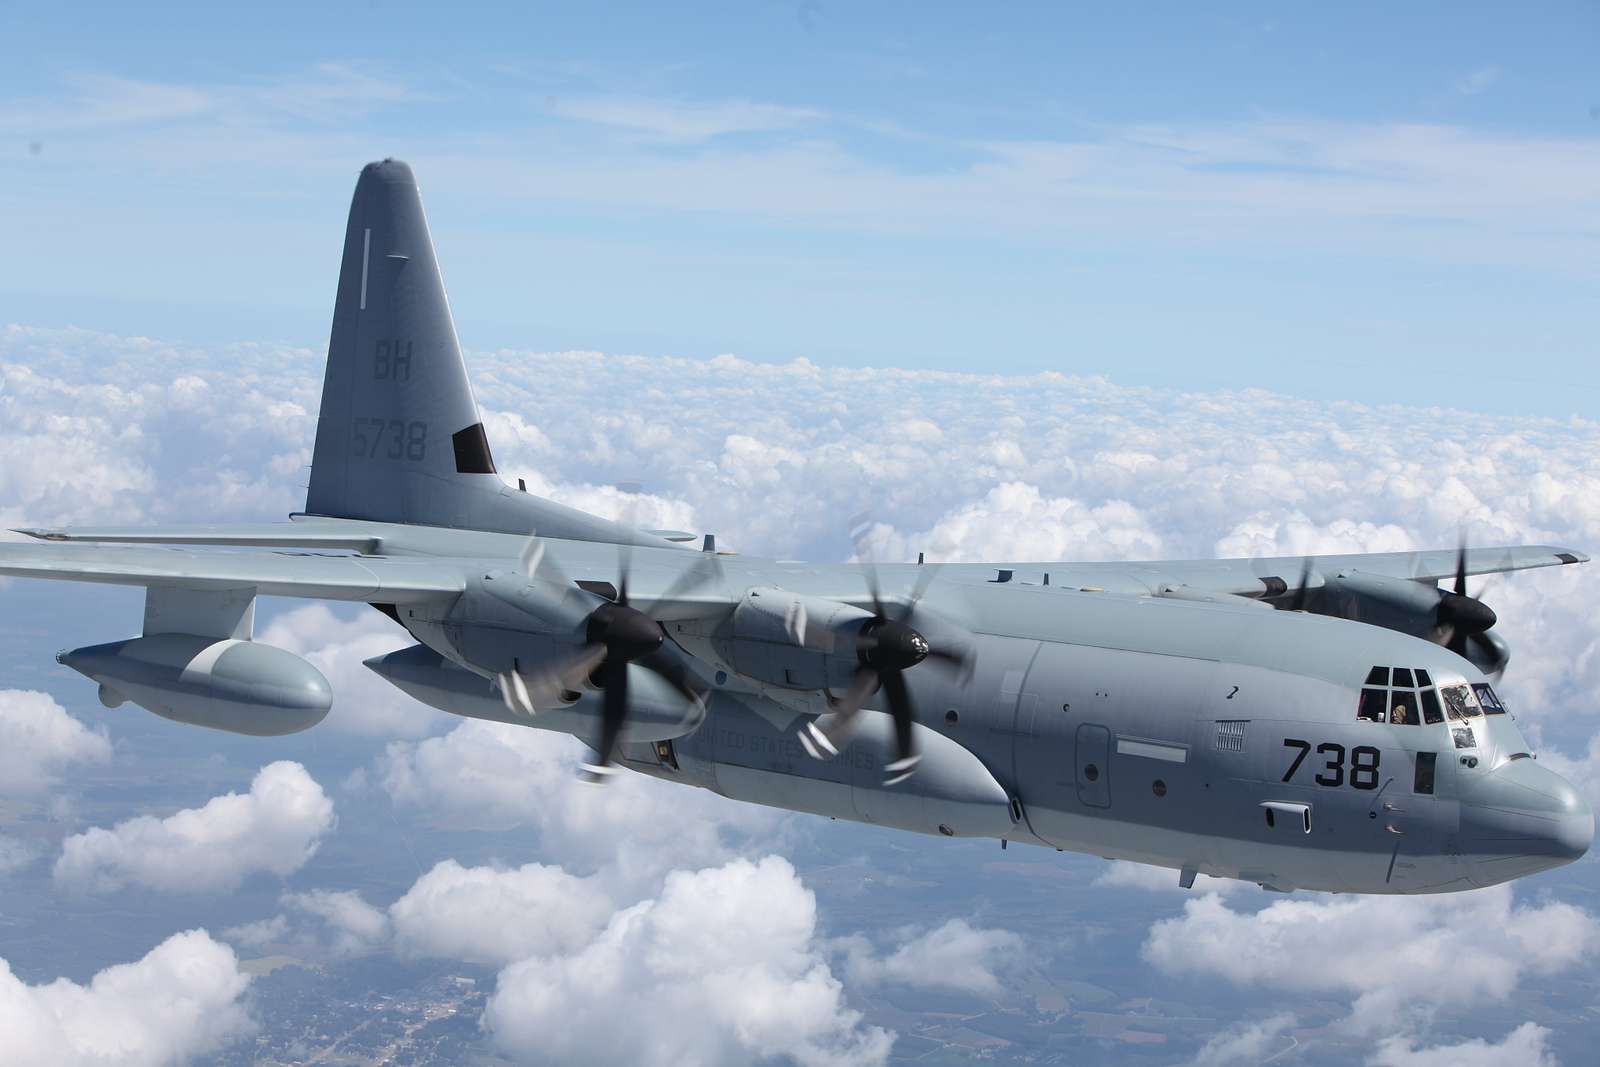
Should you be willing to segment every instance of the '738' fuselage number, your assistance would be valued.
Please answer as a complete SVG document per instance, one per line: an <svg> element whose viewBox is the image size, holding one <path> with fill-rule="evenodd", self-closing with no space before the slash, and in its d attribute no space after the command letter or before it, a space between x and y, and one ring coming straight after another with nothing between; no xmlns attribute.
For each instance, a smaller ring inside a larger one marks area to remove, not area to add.
<svg viewBox="0 0 1600 1067"><path fill-rule="evenodd" d="M1326 760L1313 780L1318 786L1339 787L1347 784L1357 789L1370 790L1377 788L1380 759L1380 750L1372 746L1357 746L1350 750L1347 764L1345 745L1331 742L1325 742L1315 746L1316 755ZM1285 738L1283 746L1299 751L1281 778L1282 782L1290 782L1313 749L1312 742L1303 739Z"/></svg>

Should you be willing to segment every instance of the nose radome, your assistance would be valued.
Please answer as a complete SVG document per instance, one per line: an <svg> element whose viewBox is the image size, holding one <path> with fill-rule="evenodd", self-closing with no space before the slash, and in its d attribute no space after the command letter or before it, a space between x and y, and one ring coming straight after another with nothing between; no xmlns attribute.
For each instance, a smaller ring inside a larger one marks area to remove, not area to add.
<svg viewBox="0 0 1600 1067"><path fill-rule="evenodd" d="M1593 842L1595 821L1592 807L1576 787L1557 774L1546 771L1556 783L1552 796L1557 808L1561 812L1555 844L1562 849L1565 856L1573 860L1579 859L1588 852Z"/></svg>
<svg viewBox="0 0 1600 1067"><path fill-rule="evenodd" d="M1503 852L1553 859L1558 864L1580 859L1590 848L1594 832L1594 814L1589 802L1569 781L1530 758L1508 762L1471 782L1462 791L1462 842L1472 850L1486 853Z"/></svg>

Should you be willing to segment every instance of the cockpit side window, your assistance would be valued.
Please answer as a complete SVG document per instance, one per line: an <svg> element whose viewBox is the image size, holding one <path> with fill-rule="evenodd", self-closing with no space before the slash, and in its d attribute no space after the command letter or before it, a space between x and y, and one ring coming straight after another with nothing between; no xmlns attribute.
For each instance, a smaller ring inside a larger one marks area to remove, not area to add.
<svg viewBox="0 0 1600 1067"><path fill-rule="evenodd" d="M1421 691L1420 698L1423 721L1428 724L1436 724L1443 721L1443 715L1437 695L1431 687Z"/></svg>
<svg viewBox="0 0 1600 1067"><path fill-rule="evenodd" d="M1367 688L1362 690L1358 713L1358 719L1381 723L1387 721L1387 690L1381 689Z"/></svg>
<svg viewBox="0 0 1600 1067"><path fill-rule="evenodd" d="M1389 683L1389 668L1385 667L1375 666L1370 670L1365 683L1368 686L1387 687Z"/></svg>
<svg viewBox="0 0 1600 1067"><path fill-rule="evenodd" d="M1486 715L1498 715L1506 713L1506 709L1490 685L1482 683L1474 683L1472 687Z"/></svg>

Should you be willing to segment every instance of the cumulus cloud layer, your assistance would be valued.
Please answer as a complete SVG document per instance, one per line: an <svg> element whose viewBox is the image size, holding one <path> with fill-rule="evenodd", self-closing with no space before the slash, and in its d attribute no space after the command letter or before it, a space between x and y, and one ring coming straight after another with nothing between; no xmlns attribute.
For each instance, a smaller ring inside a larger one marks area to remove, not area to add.
<svg viewBox="0 0 1600 1067"><path fill-rule="evenodd" d="M0 1034L4 1034L4 1060L19 1067L68 1067L114 1063L136 1067L180 1062L217 1048L246 1031L250 1024L240 1000L249 981L230 948L213 940L204 930L193 930L170 937L136 962L107 967L82 986L64 978L34 986L16 978L5 961L0 959Z"/></svg>
<svg viewBox="0 0 1600 1067"><path fill-rule="evenodd" d="M110 759L111 745L104 733L93 731L71 716L50 696L41 691L0 690L0 795L23 795L35 793L50 786L65 767L78 763L105 763Z"/></svg>
<svg viewBox="0 0 1600 1067"><path fill-rule="evenodd" d="M378 781L394 801L442 825L481 829L531 828L539 832L543 854L584 870L607 866L612 877L630 881L652 877L672 867L715 861L728 855L730 839L759 829L770 833L782 820L778 813L730 801L704 790L685 788L629 774L598 789L578 781L580 745L569 737L506 724L468 720L443 736L412 742L392 742L378 761Z"/></svg>
<svg viewBox="0 0 1600 1067"><path fill-rule="evenodd" d="M979 997L996 997L1003 991L999 973L1007 962L1014 962L1025 953L1024 940L1007 930L976 928L964 919L953 919L924 931L900 930L903 940L881 955L874 951L870 941L862 934L840 940L838 946L846 955L846 974L852 985L890 984L970 994Z"/></svg>
<svg viewBox="0 0 1600 1067"><path fill-rule="evenodd" d="M615 915L599 936L573 951L532 957L502 970L483 1020L499 1047L511 1055L537 1054L562 1063L739 1064L781 1056L805 1065L879 1064L886 1060L892 1038L883 1030L862 1025L860 1014L847 1006L842 985L831 972L816 936L815 900L785 860L770 856L758 862L737 860L719 867L670 874L661 895ZM616 1006L627 1004L628 1025L616 1026Z"/></svg>
<svg viewBox="0 0 1600 1067"><path fill-rule="evenodd" d="M1405 404L1320 403L1261 392L1177 394L1055 374L1015 377L693 360L495 351L469 357L500 470L547 497L648 525L715 532L724 545L771 555L842 559L856 551L848 517L871 510L870 552L879 558L1110 558L1404 549L1453 545L1463 528L1474 543L1547 542L1600 546L1600 423L1460 414L1419 401ZM704 794L626 777L604 793L573 786L571 742L516 728L466 722L443 736L391 744L374 776L397 803L443 825L536 830L559 868L435 868L387 911L342 893L289 894L283 916L248 932L266 942L307 921L353 952L374 944L507 966L494 1033L512 1051L529 1035L517 1020L570 1010L559 983L638 997L650 1012L701 1008L702 987L676 990L671 960L637 974L607 973L606 962L665 945L662 922L700 930L685 898L654 883L675 864L723 864L670 877L804 894L775 874L730 873L728 835L769 816ZM138 339L13 327L0 334L0 448L20 460L0 472L0 518L30 522L277 518L301 505L297 481L308 458L322 359L318 350L255 346L205 352ZM1404 901L1281 901L1252 912L1203 896L1151 930L1145 958L1169 972L1399 1001L1344 967L1320 975L1278 967L1280 945L1325 944L1327 959L1383 958L1498 998L1530 974L1560 972L1596 943L1592 916L1561 903L1520 904L1508 888L1456 899L1448 913ZM1497 609L1515 654L1504 690L1537 742L1588 743L1600 698L1600 650L1589 608L1600 591L1600 572L1591 566L1473 583ZM163 820L142 819L70 838L56 872L70 883L172 886L203 880L235 885L252 870L294 870L332 820L311 812L272 859L217 860L204 841L246 841L222 831L241 796ZM709 1025L704 1057L746 1059L778 1045L824 1061L879 1057L875 1035L847 1019L832 971L814 967L815 930L784 927L785 962L736 958L724 972L801 990L800 1025L759 1019L749 1035ZM397 641L383 626L312 608L293 612L265 636L318 660L341 693L340 717L351 729L421 736L428 719L353 663ZM982 967L1004 937L947 923L894 946L862 941L840 972L863 981L908 980L932 959L977 960L972 993L994 990ZM502 947L466 920L532 900L579 910L557 930L532 926ZM1600 795L1600 748L1541 753ZM1211 1049L1214 1060L1269 1045L1289 1023L1271 1019ZM1518 1029L1500 1041L1438 1048L1544 1056L1542 1033ZM1379 1046L1395 1064L1436 1051L1416 1037ZM1106 876L1117 886L1144 882L1119 868ZM617 491L617 481L643 482L644 494Z"/></svg>
<svg viewBox="0 0 1600 1067"><path fill-rule="evenodd" d="M64 885L105 893L130 885L170 891L196 892L234 889L254 873L286 876L306 864L334 823L333 803L301 764L281 760L260 769L246 794L230 793L215 797L199 808L186 809L164 818L138 816L107 829L98 827L67 837L54 869L55 878Z"/></svg>
<svg viewBox="0 0 1600 1067"><path fill-rule="evenodd" d="M895 1035L864 1024L848 992L891 984L981 999L1002 993L1002 972L1024 953L1017 935L953 919L929 928L902 928L875 939L862 933L826 940L818 930L815 898L786 859L770 856L666 872L646 887L619 881L610 870L582 876L550 864L464 866L453 859L439 862L384 910L352 891L285 893L280 915L228 929L228 939L253 948L335 958L391 946L401 957L457 960L501 969L482 1024L507 1055L563 1062L740 1063L776 1058L807 1064L875 1064L883 1062ZM629 1026L613 1026L617 1004L628 1004Z"/></svg>
<svg viewBox="0 0 1600 1067"><path fill-rule="evenodd" d="M1530 1021L1518 1027L1499 1042L1474 1039L1452 1044L1418 1047L1412 1039L1398 1036L1385 1039L1368 1062L1375 1067L1558 1067L1558 1062L1547 1046L1549 1030Z"/></svg>
<svg viewBox="0 0 1600 1067"><path fill-rule="evenodd" d="M1185 903L1182 915L1155 923L1142 950L1145 960L1168 973L1219 977L1240 985L1268 984L1277 989L1345 994L1357 998L1351 1022L1367 1027L1395 1023L1407 1007L1422 1007L1469 998L1505 999L1526 975L1557 973L1581 963L1600 943L1600 921L1587 911L1566 903L1517 904L1510 885L1451 896L1448 908L1426 898L1378 897L1280 900L1256 911L1234 909L1213 893Z"/></svg>
<svg viewBox="0 0 1600 1067"><path fill-rule="evenodd" d="M466 867L447 859L425 874L390 908L398 950L407 955L443 957L490 965L503 965L535 955L559 954L580 948L609 920L615 904L599 879L574 876L560 867L531 863L518 868Z"/></svg>

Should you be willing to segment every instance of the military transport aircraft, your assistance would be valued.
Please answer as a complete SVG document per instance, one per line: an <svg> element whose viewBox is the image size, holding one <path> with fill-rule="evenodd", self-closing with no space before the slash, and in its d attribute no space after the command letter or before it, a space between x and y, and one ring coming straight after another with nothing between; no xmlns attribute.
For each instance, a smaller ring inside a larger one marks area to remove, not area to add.
<svg viewBox="0 0 1600 1067"><path fill-rule="evenodd" d="M453 714L573 734L590 746L595 780L623 768L736 799L936 835L988 837L1167 866L1187 888L1198 874L1250 880L1270 889L1423 894L1492 885L1575 860L1590 848L1594 814L1576 789L1537 761L1494 687L1510 657L1491 609L1467 594L1467 576L1587 561L1575 550L1537 546L1332 556L1126 563L818 564L774 561L718 552L713 540L606 521L533 496L499 478L460 350L414 177L407 164L387 159L362 170L350 210L305 511L280 524L22 531L45 542L0 544L0 574L145 586L143 636L61 652L58 660L95 681L108 708L128 700L176 721L258 736L290 733L317 725L333 701L327 680L301 657L251 641L258 595L367 602L418 642L366 665L416 699Z"/></svg>

